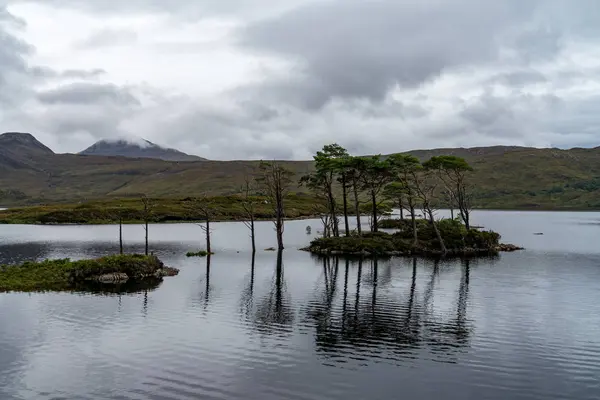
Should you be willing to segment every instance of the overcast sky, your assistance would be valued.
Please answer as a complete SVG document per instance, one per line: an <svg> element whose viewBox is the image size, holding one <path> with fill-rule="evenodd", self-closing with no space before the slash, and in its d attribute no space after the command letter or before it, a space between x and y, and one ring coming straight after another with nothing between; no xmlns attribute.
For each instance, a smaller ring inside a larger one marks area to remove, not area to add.
<svg viewBox="0 0 600 400"><path fill-rule="evenodd" d="M338 142L355 154L386 153L422 148L507 144L546 147L597 146L600 141L600 1L594 0L195 0L0 0L0 131L27 131L58 152L76 152L103 138L139 137L212 159L272 158L307 159L325 143Z"/></svg>

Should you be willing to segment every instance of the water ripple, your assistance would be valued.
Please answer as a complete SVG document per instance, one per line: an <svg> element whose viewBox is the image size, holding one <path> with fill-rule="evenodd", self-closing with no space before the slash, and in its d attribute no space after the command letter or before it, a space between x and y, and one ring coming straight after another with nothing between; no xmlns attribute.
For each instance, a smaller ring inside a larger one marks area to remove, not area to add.
<svg viewBox="0 0 600 400"><path fill-rule="evenodd" d="M557 399L596 400L600 391L600 301L598 256L531 252L510 254L494 260L436 262L420 260L353 261L313 258L303 253L289 252L280 260L274 254L258 255L254 263L246 254L215 255L210 263L170 255L176 247L172 242L163 250L167 263L182 268L179 276L167 280L157 290L99 296L91 294L7 294L0 297L0 399L112 399L116 400L261 399L380 399L399 398ZM19 257L14 247L10 257Z"/></svg>

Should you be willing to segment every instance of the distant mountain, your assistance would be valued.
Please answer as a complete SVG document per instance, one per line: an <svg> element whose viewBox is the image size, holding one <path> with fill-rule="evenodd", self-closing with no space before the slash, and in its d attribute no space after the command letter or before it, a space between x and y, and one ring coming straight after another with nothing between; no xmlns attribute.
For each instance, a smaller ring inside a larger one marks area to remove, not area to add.
<svg viewBox="0 0 600 400"><path fill-rule="evenodd" d="M177 150L160 146L144 139L134 140L118 139L120 140L102 140L97 142L78 154L83 155L106 156L119 156L131 158L147 158L158 159L166 161L175 161L179 162L196 161L202 161L207 159L196 156L187 154Z"/></svg>
<svg viewBox="0 0 600 400"><path fill-rule="evenodd" d="M35 169L39 159L44 157L53 156L54 152L49 148L41 143L32 135L28 133L12 132L0 134L0 169L4 170L23 169Z"/></svg>

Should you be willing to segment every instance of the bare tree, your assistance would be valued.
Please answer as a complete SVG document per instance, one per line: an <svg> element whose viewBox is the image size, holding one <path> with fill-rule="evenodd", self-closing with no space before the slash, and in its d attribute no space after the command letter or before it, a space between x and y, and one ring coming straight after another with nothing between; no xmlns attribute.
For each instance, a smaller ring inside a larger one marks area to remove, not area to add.
<svg viewBox="0 0 600 400"><path fill-rule="evenodd" d="M150 199L144 194L141 199L143 204L143 218L145 233L145 255L149 255L149 243L148 241L149 227L148 227L152 212L152 204Z"/></svg>
<svg viewBox="0 0 600 400"><path fill-rule="evenodd" d="M413 238L413 246L418 246L418 237L416 217L415 212L417 205L417 197L414 180L420 177L418 173L422 168L420 161L414 156L402 154L393 154L388 159L392 166L392 169L395 176L396 182L392 184L392 188L391 192L399 197L398 203L410 213Z"/></svg>
<svg viewBox="0 0 600 400"><path fill-rule="evenodd" d="M245 182L242 188L242 196L243 194L242 206L244 210L245 216L244 223L250 231L250 233L253 255L256 251L255 236L255 210L257 201L255 196L256 189L255 180L251 178L247 173L245 176Z"/></svg>
<svg viewBox="0 0 600 400"><path fill-rule="evenodd" d="M208 196L204 195L200 197L195 199L195 205L204 220L204 225L198 224L199 227L205 232L206 236L206 251L208 255L212 254L211 247L211 239L210 235L211 231L210 223L213 218L214 208L211 200Z"/></svg>
<svg viewBox="0 0 600 400"><path fill-rule="evenodd" d="M472 195L468 183L468 179L469 173L474 169L469 165L465 159L454 156L437 156L424 163L424 167L437 171L438 175L445 187L447 192L449 192L452 203L456 205L467 230L470 230L470 215L472 208Z"/></svg>
<svg viewBox="0 0 600 400"><path fill-rule="evenodd" d="M261 185L272 208L274 215L274 221L279 251L284 249L283 240L285 212L284 200L289 191L292 181L292 172L283 167L277 162L267 162L261 161L260 166L261 176L257 179Z"/></svg>
<svg viewBox="0 0 600 400"><path fill-rule="evenodd" d="M119 210L119 243L120 253L121 255L124 253L123 248L123 241L122 222L122 213L120 209Z"/></svg>
<svg viewBox="0 0 600 400"><path fill-rule="evenodd" d="M435 197L440 181L438 176L433 170L425 168L420 171L416 170L412 172L412 179L417 196L420 199L423 210L426 217L429 221L440 244L440 248L443 255L446 255L447 251L444 241L442 237L436 220L434 214L436 210L434 203L435 201Z"/></svg>

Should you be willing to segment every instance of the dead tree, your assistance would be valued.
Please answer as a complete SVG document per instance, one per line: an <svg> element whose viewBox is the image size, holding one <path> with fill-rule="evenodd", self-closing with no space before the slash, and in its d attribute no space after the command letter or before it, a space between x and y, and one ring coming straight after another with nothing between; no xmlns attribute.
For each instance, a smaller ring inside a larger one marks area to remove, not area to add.
<svg viewBox="0 0 600 400"><path fill-rule="evenodd" d="M245 183L242 189L243 200L242 201L242 205L245 215L244 223L250 231L252 249L253 255L256 251L255 234L255 227L256 203L257 201L255 196L256 188L255 182L249 175L245 175Z"/></svg>
<svg viewBox="0 0 600 400"><path fill-rule="evenodd" d="M260 166L261 175L258 180L261 185L264 192L273 211L274 221L279 251L284 249L283 240L285 212L284 200L289 191L292 181L292 172L283 167L277 162L267 162L261 161Z"/></svg>
<svg viewBox="0 0 600 400"><path fill-rule="evenodd" d="M148 242L149 227L148 227L151 216L152 210L152 204L149 198L144 194L141 199L143 204L143 218L145 233L145 255L149 255L149 240Z"/></svg>
<svg viewBox="0 0 600 400"><path fill-rule="evenodd" d="M436 220L434 214L436 210L434 203L440 181L435 171L427 169L413 172L413 182L416 193L421 203L425 217L429 220L440 245L440 249L443 255L447 255L447 250Z"/></svg>
<svg viewBox="0 0 600 400"><path fill-rule="evenodd" d="M122 215L120 211L119 213L119 243L120 253L121 255L124 253L123 250L123 242L122 223Z"/></svg>
<svg viewBox="0 0 600 400"><path fill-rule="evenodd" d="M214 207L210 199L205 195L201 197L196 199L196 207L201 215L205 222L204 225L198 224L199 227L205 232L206 236L206 251L208 255L212 254L211 247L211 239L210 235L211 231L210 223L213 218Z"/></svg>

